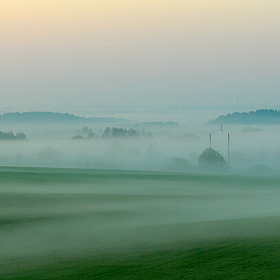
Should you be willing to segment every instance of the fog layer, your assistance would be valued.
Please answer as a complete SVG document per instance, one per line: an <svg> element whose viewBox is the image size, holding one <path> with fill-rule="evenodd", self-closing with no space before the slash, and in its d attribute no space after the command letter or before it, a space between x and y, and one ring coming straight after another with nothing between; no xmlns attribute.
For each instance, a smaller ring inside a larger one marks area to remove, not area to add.
<svg viewBox="0 0 280 280"><path fill-rule="evenodd" d="M243 236L250 237L274 234L277 228L270 228L274 218L279 216L280 210L279 202L280 196L279 179L265 179L239 176L217 175L182 175L170 173L87 170L67 169L18 168L1 168L0 204L1 258L4 264L9 261L22 260L23 264L35 258L39 261L64 256L108 253L150 246L194 240L204 240L210 238L234 237ZM6 271L11 266L4 266ZM272 217L262 220L261 217Z"/></svg>
<svg viewBox="0 0 280 280"><path fill-rule="evenodd" d="M25 132L28 140L20 141L1 141L0 152L0 165L5 166L19 166L75 168L85 168L160 171L185 172L189 173L198 172L208 172L212 170L201 170L198 161L199 155L210 146L209 137L211 133L211 147L220 152L225 159L228 167L225 172L234 173L265 175L269 176L280 174L280 149L278 143L279 136L278 126L268 125L255 126L237 125L224 125L222 134L220 130L220 125L206 125L190 123L189 125L182 125L172 122L141 123L134 122L129 123L103 124L95 124L84 126L77 124L7 125L3 125L3 131ZM105 129L110 126L110 130L116 128L123 131L132 131L137 134L127 137L120 136L103 138ZM228 143L228 134L231 138Z"/></svg>

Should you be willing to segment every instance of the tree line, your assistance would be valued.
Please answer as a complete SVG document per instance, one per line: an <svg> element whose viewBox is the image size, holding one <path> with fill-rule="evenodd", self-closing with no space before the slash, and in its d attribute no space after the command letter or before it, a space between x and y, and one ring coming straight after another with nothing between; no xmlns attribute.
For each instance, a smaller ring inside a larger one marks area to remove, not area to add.
<svg viewBox="0 0 280 280"><path fill-rule="evenodd" d="M42 112L36 111L31 111L29 112L25 112L19 113L21 112L6 113L0 114L0 122L3 123L17 123L40 122L50 123L57 122L91 122L104 123L109 122L115 123L113 122L128 121L126 120L117 118L109 117L82 117L67 113Z"/></svg>
<svg viewBox="0 0 280 280"><path fill-rule="evenodd" d="M107 127L104 131L101 137L103 138L120 137L124 138L125 137L137 137L139 136L139 132L132 128L128 129L112 127L113 128Z"/></svg>
<svg viewBox="0 0 280 280"><path fill-rule="evenodd" d="M14 134L11 130L10 132L6 132L0 131L0 140L25 140L27 139L25 134L21 132L19 132L16 134Z"/></svg>
<svg viewBox="0 0 280 280"><path fill-rule="evenodd" d="M142 136L145 134L145 136L152 139L153 135L150 131L146 135L143 130L141 133L133 128L125 129L127 128L108 127L107 126L101 136L101 138L105 139L108 138L132 138ZM89 139L95 139L99 138L99 135L94 133L92 129L90 129L86 126L81 127L83 128L77 130L76 135L71 138L75 140L88 138Z"/></svg>
<svg viewBox="0 0 280 280"><path fill-rule="evenodd" d="M222 123L233 124L280 124L280 111L278 110L266 109L263 109L254 111L246 112L236 112L231 114L223 115L222 115L217 118L213 120L208 121L208 124L218 124Z"/></svg>

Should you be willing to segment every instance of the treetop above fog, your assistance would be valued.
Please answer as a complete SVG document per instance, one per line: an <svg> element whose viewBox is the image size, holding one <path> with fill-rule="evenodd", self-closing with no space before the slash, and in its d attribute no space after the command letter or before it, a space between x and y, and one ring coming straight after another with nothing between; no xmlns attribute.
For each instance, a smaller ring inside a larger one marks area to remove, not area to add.
<svg viewBox="0 0 280 280"><path fill-rule="evenodd" d="M12 131L8 132L6 132L0 131L0 140L25 140L27 139L25 134L21 132L19 132L15 135Z"/></svg>
<svg viewBox="0 0 280 280"><path fill-rule="evenodd" d="M200 155L198 159L199 164L202 165L222 165L226 164L226 162L223 156L217 151L210 147L211 148L206 148Z"/></svg>
<svg viewBox="0 0 280 280"><path fill-rule="evenodd" d="M132 128L128 129L129 130L122 128L118 128L112 127L114 128L107 127L104 131L104 132L101 137L103 138L120 137L135 137L139 136L139 132Z"/></svg>
<svg viewBox="0 0 280 280"><path fill-rule="evenodd" d="M36 122L43 123L66 122L84 122L82 123L89 122L87 123L94 122L101 123L112 122L112 123L121 121L124 122L128 120L110 117L86 117L76 116L72 114L66 113L43 112L37 112L39 111L30 112L32 111L29 112L25 112L21 113L17 112L11 113L6 113L0 114L0 123L25 123Z"/></svg>
<svg viewBox="0 0 280 280"><path fill-rule="evenodd" d="M280 124L280 111L278 110L266 109L263 109L254 111L246 112L236 112L231 114L223 115L222 115L217 118L213 120L208 121L208 124L219 124L223 123L228 124Z"/></svg>
<svg viewBox="0 0 280 280"><path fill-rule="evenodd" d="M143 130L140 134L139 130L135 130L134 128L125 129L127 128L107 127L106 128L101 136L102 139L111 138L132 138L142 136L144 136L152 139L153 135L151 132L145 133ZM85 125L82 129L78 129L76 135L71 139L76 140L85 139L85 137L89 139L98 139L100 135L95 134L92 129L90 129L86 126Z"/></svg>

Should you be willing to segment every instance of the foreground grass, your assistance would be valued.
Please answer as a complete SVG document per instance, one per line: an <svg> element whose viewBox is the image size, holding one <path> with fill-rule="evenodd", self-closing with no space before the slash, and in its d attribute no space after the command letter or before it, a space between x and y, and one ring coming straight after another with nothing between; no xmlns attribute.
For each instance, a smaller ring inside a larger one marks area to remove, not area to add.
<svg viewBox="0 0 280 280"><path fill-rule="evenodd" d="M7 168L1 167L0 175L0 279L156 279L280 279L280 219L279 214L280 178L259 178L239 176L120 171L106 170L53 169L39 168Z"/></svg>
<svg viewBox="0 0 280 280"><path fill-rule="evenodd" d="M180 248L176 247L163 250L143 252L139 252L135 255L109 255L97 258L95 257L78 258L59 260L43 265L27 268L22 268L21 271L2 275L1 279L112 279L280 279L280 271L279 267L280 259L280 243L279 238L261 238L257 239L248 239L213 241L198 244L193 248L189 249L187 244L181 244Z"/></svg>

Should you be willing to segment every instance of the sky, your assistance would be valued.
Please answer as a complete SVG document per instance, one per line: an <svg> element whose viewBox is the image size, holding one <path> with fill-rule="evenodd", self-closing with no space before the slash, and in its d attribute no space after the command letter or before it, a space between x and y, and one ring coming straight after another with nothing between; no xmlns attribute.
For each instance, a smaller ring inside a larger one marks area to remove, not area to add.
<svg viewBox="0 0 280 280"><path fill-rule="evenodd" d="M43 106L140 105L221 105L236 104L237 96L240 103L280 104L280 0L274 0L141 0L11 0L1 0L0 19L0 91L1 101L0 110L11 107L27 106L35 109Z"/></svg>

